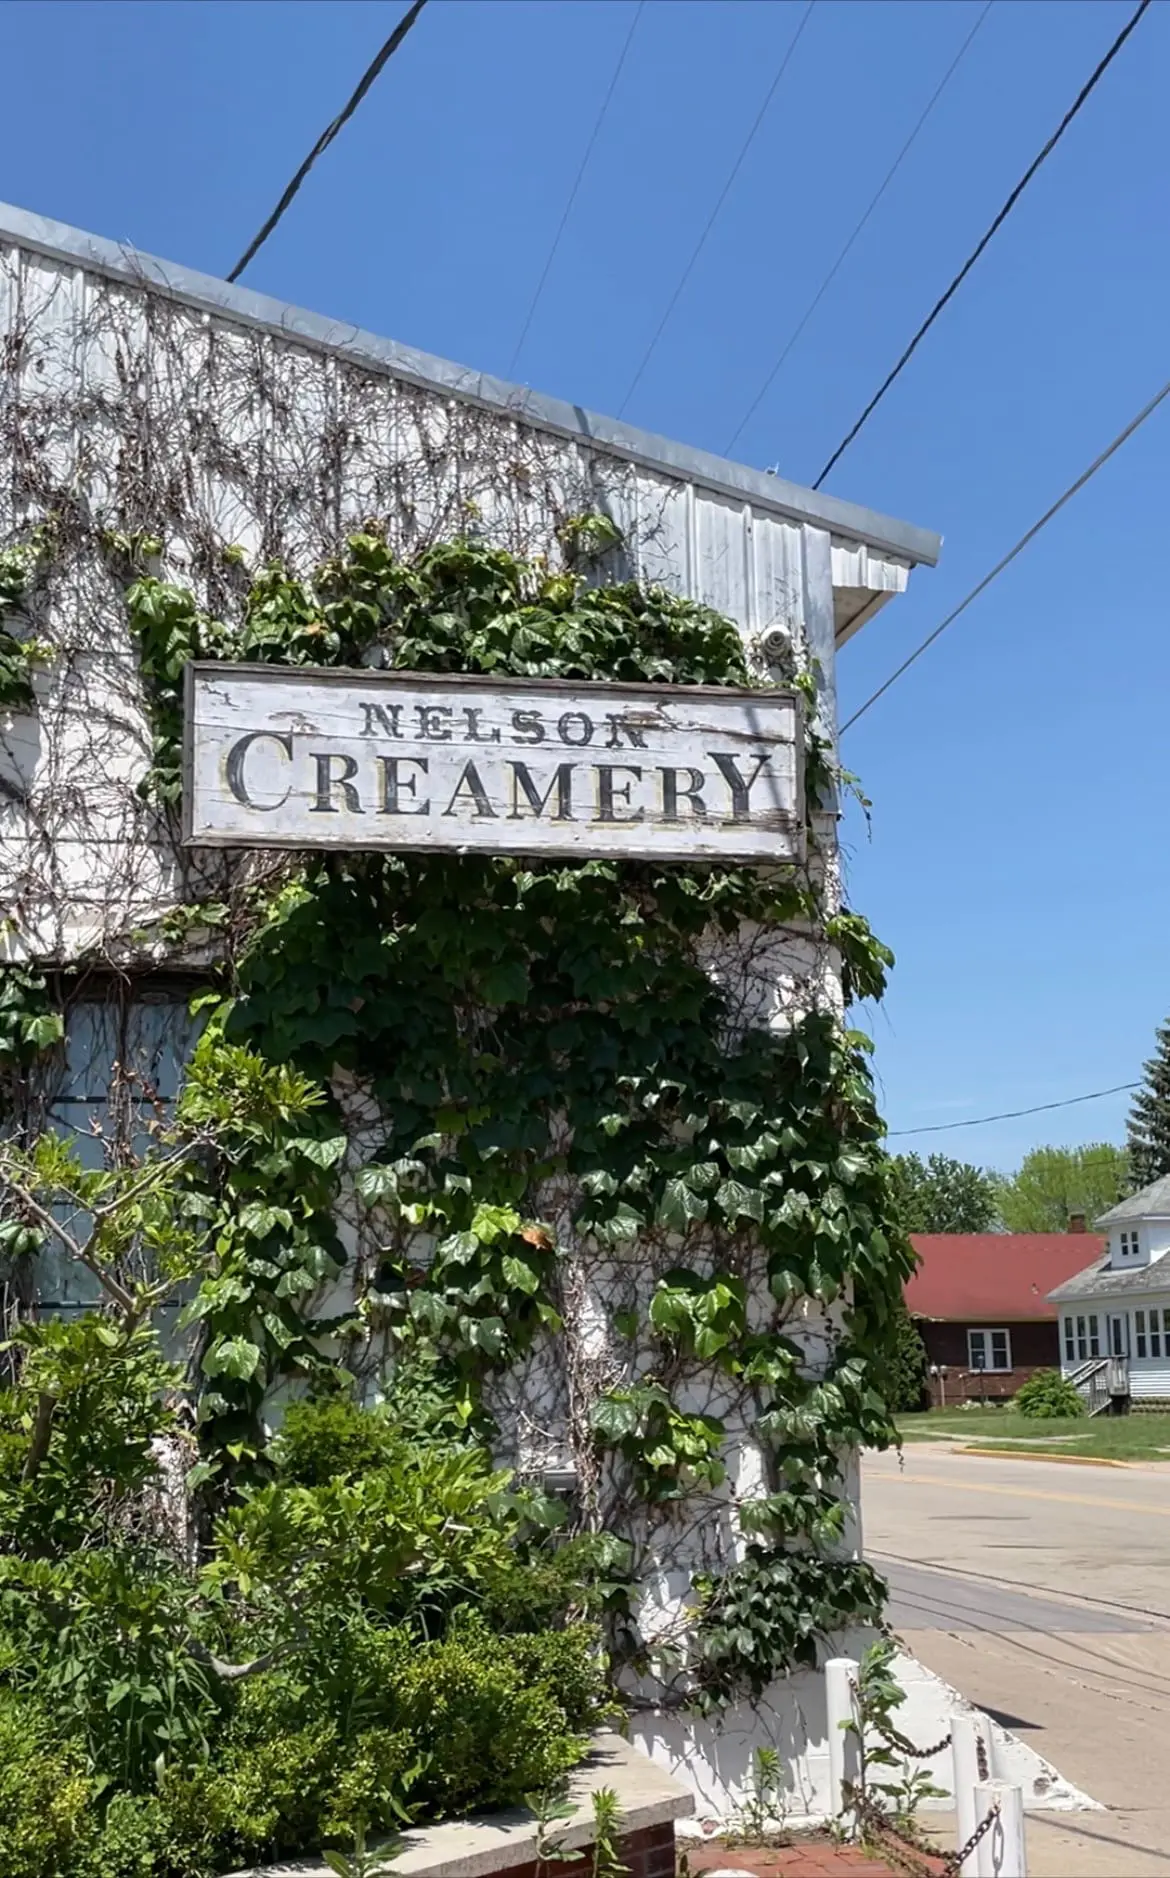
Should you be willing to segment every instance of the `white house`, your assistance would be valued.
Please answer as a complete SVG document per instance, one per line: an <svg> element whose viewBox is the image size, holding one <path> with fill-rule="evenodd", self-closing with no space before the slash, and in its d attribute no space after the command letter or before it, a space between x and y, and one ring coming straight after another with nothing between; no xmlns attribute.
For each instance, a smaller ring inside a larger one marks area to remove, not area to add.
<svg viewBox="0 0 1170 1878"><path fill-rule="evenodd" d="M1169 1174L1117 1204L1096 1221L1097 1229L1108 1237L1105 1254L1048 1294L1060 1313L1062 1372L1073 1377L1095 1362L1113 1361L1118 1385L1112 1392L1141 1400L1170 1400L1170 1203Z"/></svg>

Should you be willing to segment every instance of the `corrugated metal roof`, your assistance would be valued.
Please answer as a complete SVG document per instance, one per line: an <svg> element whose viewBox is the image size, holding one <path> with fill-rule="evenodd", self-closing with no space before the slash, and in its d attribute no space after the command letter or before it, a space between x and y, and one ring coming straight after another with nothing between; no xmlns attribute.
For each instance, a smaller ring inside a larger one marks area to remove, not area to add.
<svg viewBox="0 0 1170 1878"><path fill-rule="evenodd" d="M793 520L814 524L850 541L868 544L912 564L935 565L942 542L937 534L591 412L323 317L0 202L0 239L132 284L144 285L186 304L319 348L452 398L507 413L512 418L635 463L669 471L691 482L750 501Z"/></svg>
<svg viewBox="0 0 1170 1878"><path fill-rule="evenodd" d="M1095 1249L1099 1259L1105 1243L1093 1234L910 1234L920 1260L919 1268L905 1286L905 1301L911 1314L932 1320L991 1325L1056 1317L1051 1302L1053 1284L1071 1278L1083 1265L1087 1253Z"/></svg>

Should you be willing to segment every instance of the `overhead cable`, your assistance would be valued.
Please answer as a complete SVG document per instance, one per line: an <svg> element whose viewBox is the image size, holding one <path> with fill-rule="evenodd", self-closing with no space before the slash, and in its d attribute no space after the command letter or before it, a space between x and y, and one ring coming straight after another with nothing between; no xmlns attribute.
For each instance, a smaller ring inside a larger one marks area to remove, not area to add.
<svg viewBox="0 0 1170 1878"><path fill-rule="evenodd" d="M870 709L965 610L969 607L1039 534L1043 529L1145 422L1170 394L1170 379L1161 388L1100 454L965 597L841 726L841 735Z"/></svg>
<svg viewBox="0 0 1170 1878"><path fill-rule="evenodd" d="M508 367L508 377L513 375L577 196L627 57L634 34L647 0L639 0L591 132L578 170L554 236Z"/></svg>
<svg viewBox="0 0 1170 1878"><path fill-rule="evenodd" d="M873 214L991 10L994 0L985 0L985 4L941 78L909 135L871 200L791 333L778 357L724 447L723 454L728 455L756 410L767 394L845 260Z"/></svg>
<svg viewBox="0 0 1170 1878"><path fill-rule="evenodd" d="M705 224L630 383L617 413L619 417L623 415L642 377L691 275L787 69L817 1L809 0L766 94Z"/></svg>
<svg viewBox="0 0 1170 1878"><path fill-rule="evenodd" d="M943 1124L930 1125L922 1128L900 1129L888 1131L890 1137L942 1132L983 1125L1006 1119L1015 1119L1034 1114L1063 1108L1099 1099L1113 1094L1132 1090L1141 1086L1137 1081L1124 1084L1058 1101L1039 1104L1024 1108Z"/></svg>
<svg viewBox="0 0 1170 1878"><path fill-rule="evenodd" d="M321 135L283 193L278 203L240 259L226 277L229 283L236 281L278 224L313 166L354 113L392 55L396 52L420 14L427 0L415 0L400 20L367 69L343 109Z"/></svg>
<svg viewBox="0 0 1170 1878"><path fill-rule="evenodd" d="M852 427L830 457L812 487L818 489L892 386L924 338L1007 218L1032 179L1056 146L1150 5L1152 0L1140 0L1137 8L1100 61L1055 130L1009 195L983 236L929 313L894 366Z"/></svg>

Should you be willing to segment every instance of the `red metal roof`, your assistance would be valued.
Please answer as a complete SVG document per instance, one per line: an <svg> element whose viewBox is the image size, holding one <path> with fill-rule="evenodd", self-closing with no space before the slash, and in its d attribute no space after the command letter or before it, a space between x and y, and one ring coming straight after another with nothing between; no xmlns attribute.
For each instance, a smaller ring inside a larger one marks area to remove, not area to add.
<svg viewBox="0 0 1170 1878"><path fill-rule="evenodd" d="M920 1262L919 1269L904 1287L909 1312L925 1318L978 1324L1056 1318L1057 1308L1047 1300L1048 1292L1092 1263L1104 1251L1106 1240L1093 1233L1053 1234L911 1234Z"/></svg>

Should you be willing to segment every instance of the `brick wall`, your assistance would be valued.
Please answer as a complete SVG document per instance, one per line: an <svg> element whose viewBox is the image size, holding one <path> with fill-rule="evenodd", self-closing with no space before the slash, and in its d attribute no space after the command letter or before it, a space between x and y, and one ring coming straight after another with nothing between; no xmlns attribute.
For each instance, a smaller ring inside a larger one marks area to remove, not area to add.
<svg viewBox="0 0 1170 1878"><path fill-rule="evenodd" d="M926 1348L929 1363L946 1367L946 1378L929 1377L931 1400L936 1407L941 1403L944 1387L947 1406L968 1401L998 1402L1008 1400L1037 1369L1060 1368L1059 1325L1055 1319L1008 1323L981 1320L978 1324L916 1320ZM970 1372L967 1328L1008 1329L1013 1367L1008 1371Z"/></svg>
<svg viewBox="0 0 1170 1878"><path fill-rule="evenodd" d="M618 1855L621 1863L629 1868L629 1878L675 1878L676 1866L675 1835L673 1822L667 1823L631 1833L621 1838L618 1844ZM500 1868L500 1878L537 1878L538 1871L542 1878L578 1878L591 1870L594 1850L593 1845L585 1845L573 1861L538 1863L530 1861Z"/></svg>

